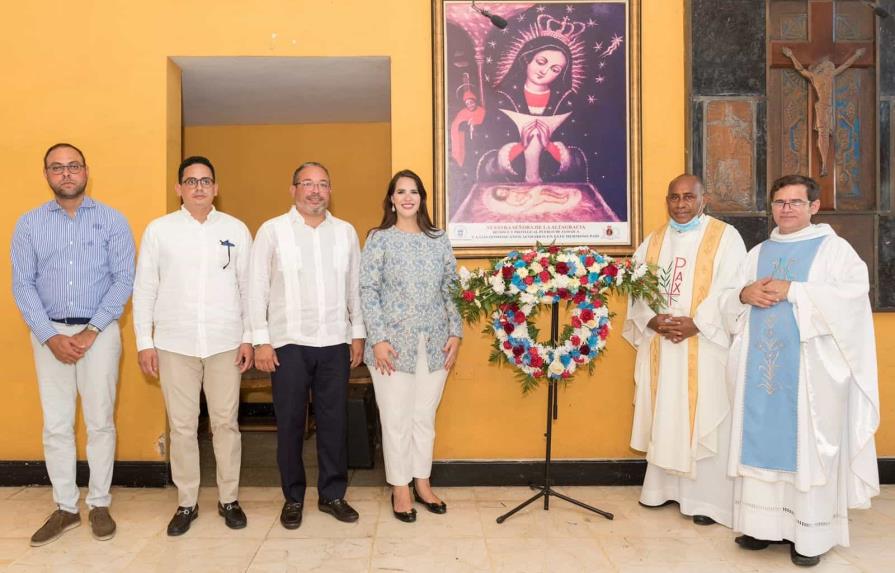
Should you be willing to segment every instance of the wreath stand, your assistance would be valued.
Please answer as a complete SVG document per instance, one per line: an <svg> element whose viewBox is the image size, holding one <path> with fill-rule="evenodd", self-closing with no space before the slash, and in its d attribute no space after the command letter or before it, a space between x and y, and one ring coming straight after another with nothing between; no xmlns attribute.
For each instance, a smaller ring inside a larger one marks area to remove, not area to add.
<svg viewBox="0 0 895 573"><path fill-rule="evenodd" d="M548 391L546 431L546 443L544 477L544 486L531 484L531 488L539 491L535 495L496 519L497 524L501 524L508 518L542 497L544 498L544 510L549 510L549 503L551 495L598 514L610 520L615 519L613 514L591 506L555 491L552 488L550 473L551 465L552 421L558 418L558 381L548 376ZM553 302L551 310L551 346L555 348L558 342L559 307L558 302Z"/></svg>

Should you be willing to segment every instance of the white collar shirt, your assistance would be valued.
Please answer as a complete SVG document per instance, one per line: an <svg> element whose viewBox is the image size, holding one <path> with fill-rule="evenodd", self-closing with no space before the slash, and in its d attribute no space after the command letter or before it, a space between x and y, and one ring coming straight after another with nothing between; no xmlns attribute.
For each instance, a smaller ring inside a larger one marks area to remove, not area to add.
<svg viewBox="0 0 895 573"><path fill-rule="evenodd" d="M248 277L252 239L247 226L238 219L213 209L202 224L183 207L177 211L154 220L146 228L140 246L133 296L134 326L138 350L155 348L189 356L204 358L237 348L241 343L251 343L251 334L248 313Z"/></svg>
<svg viewBox="0 0 895 573"><path fill-rule="evenodd" d="M359 287L360 249L357 234L352 225L326 212L324 221L316 227L308 226L294 206L289 212L264 223L258 231L252 253L249 305L254 345L270 344L276 348L289 344L318 347L350 343L352 339L364 339L365 333L361 310Z"/></svg>

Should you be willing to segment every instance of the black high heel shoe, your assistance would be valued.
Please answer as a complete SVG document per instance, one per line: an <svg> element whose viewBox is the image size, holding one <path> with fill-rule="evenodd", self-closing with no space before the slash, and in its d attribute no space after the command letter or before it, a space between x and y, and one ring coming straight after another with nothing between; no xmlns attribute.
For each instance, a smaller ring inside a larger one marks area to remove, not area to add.
<svg viewBox="0 0 895 573"><path fill-rule="evenodd" d="M407 523L412 523L416 521L417 514L416 510L412 508L410 511L404 512L399 512L394 510L394 494L392 493L391 497L391 501L393 512L394 517L400 521Z"/></svg>
<svg viewBox="0 0 895 573"><path fill-rule="evenodd" d="M415 486L411 486L413 494L414 500L419 503L425 506L428 511L435 514L445 514L447 509L446 503L442 501L443 502L436 503L426 502L418 493Z"/></svg>

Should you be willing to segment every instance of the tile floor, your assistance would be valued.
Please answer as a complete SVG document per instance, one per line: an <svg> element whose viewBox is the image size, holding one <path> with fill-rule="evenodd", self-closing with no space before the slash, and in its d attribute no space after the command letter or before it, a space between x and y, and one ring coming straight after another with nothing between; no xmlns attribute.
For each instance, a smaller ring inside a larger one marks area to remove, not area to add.
<svg viewBox="0 0 895 573"><path fill-rule="evenodd" d="M309 489L303 527L289 532L278 524L282 493L275 487L243 487L240 495L250 526L238 532L227 529L215 511L216 489L203 487L200 497L200 516L186 536L168 539L164 529L177 501L175 489L114 489L112 512L120 527L115 539L99 543L91 538L83 511L83 525L43 548L30 548L27 540L53 508L49 487L0 488L0 571L115 572L231 572L366 571L389 572L586 572L597 571L724 572L793 571L787 547L777 546L758 552L747 552L734 545L732 532L719 526L700 527L680 516L675 505L652 511L637 506L638 487L563 487L558 490L616 514L611 522L553 498L549 512L533 505L498 526L494 519L532 494L527 488L440 488L450 510L444 517L421 512L416 524L403 524L391 517L387 488L375 486L350 487L347 497L361 514L359 523L345 525L316 510L316 493ZM831 551L812 572L895 572L895 486L886 486L871 509L850 514L852 546Z"/></svg>

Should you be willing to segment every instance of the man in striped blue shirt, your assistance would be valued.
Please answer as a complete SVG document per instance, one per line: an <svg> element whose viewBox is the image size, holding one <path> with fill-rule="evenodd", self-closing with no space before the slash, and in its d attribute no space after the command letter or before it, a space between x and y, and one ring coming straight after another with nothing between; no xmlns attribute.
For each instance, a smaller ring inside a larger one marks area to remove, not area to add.
<svg viewBox="0 0 895 573"><path fill-rule="evenodd" d="M49 148L44 157L44 173L55 199L23 215L18 222L12 240L13 293L17 304L30 330L44 420L43 433L44 454L57 509L31 538L32 547L47 544L81 523L78 507L80 493L76 484L76 452L74 428L77 397L80 393L87 433L87 453L90 475L86 504L90 507L89 520L94 537L100 540L113 538L116 526L109 513L111 481L116 443L116 432L113 419L121 343L118 320L131 293L134 275L135 246L129 225L121 213L84 196L89 173L83 153L72 144L60 143Z"/></svg>

